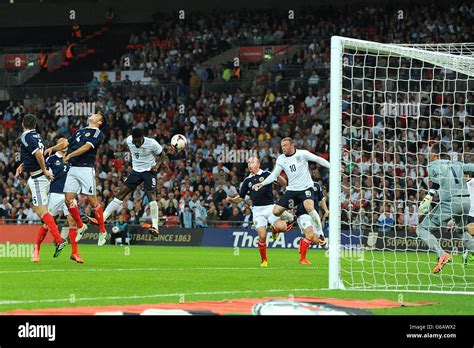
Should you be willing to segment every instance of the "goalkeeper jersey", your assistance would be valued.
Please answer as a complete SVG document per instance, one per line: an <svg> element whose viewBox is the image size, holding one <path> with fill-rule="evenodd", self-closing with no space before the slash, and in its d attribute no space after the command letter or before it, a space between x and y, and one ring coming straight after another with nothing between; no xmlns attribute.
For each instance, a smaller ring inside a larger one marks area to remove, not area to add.
<svg viewBox="0 0 474 348"><path fill-rule="evenodd" d="M464 178L464 173L474 171L474 164L465 164L459 161L443 160L436 160L429 163L428 167L430 180L439 185L438 193L440 201L448 201L455 200L459 197L469 197L469 193L466 181Z"/></svg>

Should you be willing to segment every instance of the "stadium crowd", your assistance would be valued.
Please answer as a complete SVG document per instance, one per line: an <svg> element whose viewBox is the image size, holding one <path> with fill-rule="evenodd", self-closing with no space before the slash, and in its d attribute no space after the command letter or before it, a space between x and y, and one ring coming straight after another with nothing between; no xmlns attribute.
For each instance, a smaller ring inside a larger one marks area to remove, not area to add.
<svg viewBox="0 0 474 348"><path fill-rule="evenodd" d="M127 53L110 63L111 70L144 70L147 77L152 81L159 81L163 83L181 81L188 86L191 77L195 84L222 78L224 71L229 65L215 66L201 66L205 60L232 47L251 45L274 45L290 43L306 44L293 55L286 57L276 65L271 78L272 82L277 82L281 79L297 78L303 76L305 80L313 77L313 82L327 71L330 57L330 39L334 34L379 42L402 43L413 43L472 42L474 7L472 3L455 4L443 9L433 2L429 4L413 4L406 8L393 7L391 12L381 7L361 7L357 4L351 5L344 11L328 8L302 10L296 13L296 19L290 19L287 11L273 9L228 11L224 14L191 12L186 14L186 21L175 14L155 13L153 22L146 30L131 35Z"/></svg>
<svg viewBox="0 0 474 348"><path fill-rule="evenodd" d="M145 69L157 84L137 85L126 81L116 84L97 82L84 92L44 99L35 95L11 102L1 113L0 152L0 218L20 223L40 221L31 209L25 176L13 177L19 162L18 137L21 133L21 118L24 113L35 113L40 120L38 129L49 146L60 136L68 136L84 125L85 116L57 115L56 102L92 102L107 113L107 121L104 130L107 139L99 148L96 163L97 187L102 204L106 205L120 187L131 169L124 142L132 127L143 126L147 134L166 144L174 133L183 133L190 143L186 152L170 158L171 174L161 170L158 175L158 199L161 216L179 216L181 224L186 227L207 225L223 222L247 227L251 226L251 202L226 205L224 198L238 194L240 183L247 174L245 158L239 162L231 159L240 150L245 156L256 155L261 159L262 168L271 170L280 151L279 142L285 136L292 136L298 148L305 148L328 159L329 145L329 96L327 86L330 35L338 34L383 42L472 42L474 8L473 4L453 7L442 13L430 6L416 6L392 17L372 7L322 18L311 10L303 15L298 24L288 20L275 20L276 15L269 12L255 21L258 12L244 12L226 16L207 16L188 22L170 20L167 26L157 25L165 18L159 15L150 31L131 36L129 57L133 65L125 66L123 57L114 65L120 69ZM427 115L432 113L439 118L397 119L391 128L384 129L384 118L376 112L372 118L351 106L351 100L356 101L357 95L345 94L343 103L346 147L343 157L342 221L345 226L360 227L373 224L385 232L399 227L412 230L418 222L417 205L427 188L426 171L428 144L437 139L451 144L453 140L473 139L474 93L465 93L464 100L451 100L452 107L439 102L437 95L427 95L432 107L425 110ZM305 42L301 49L277 67L272 78L289 81L288 88L276 88L271 82L266 92L255 95L239 89L235 93L206 91L196 80L205 81L212 75L219 76L216 66L209 71L199 65L207 58L228 47L241 44L245 40L257 43ZM147 199L139 186L124 202L120 218L131 224L151 219ZM328 172L313 164L313 177L328 191ZM463 153L474 152L474 143L466 141L455 145L454 152ZM91 213L83 197L78 205L84 214ZM424 24L415 26L413 18ZM443 73L437 69L435 79ZM184 112L177 106L185 104ZM275 187L275 197L281 193ZM294 106L294 112L290 113L290 105Z"/></svg>

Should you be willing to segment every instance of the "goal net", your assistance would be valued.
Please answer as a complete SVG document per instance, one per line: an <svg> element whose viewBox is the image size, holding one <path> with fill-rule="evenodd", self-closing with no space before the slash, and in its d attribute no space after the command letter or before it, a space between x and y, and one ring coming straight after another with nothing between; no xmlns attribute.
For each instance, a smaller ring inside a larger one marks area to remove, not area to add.
<svg viewBox="0 0 474 348"><path fill-rule="evenodd" d="M428 168L430 146L436 142L442 142L450 159L467 163L474 162L474 109L474 44L401 45L377 43L333 36L331 44L331 88L330 209L329 288L350 289L411 291L474 292L474 262L464 265L464 257L472 241L457 218L439 227L433 226L431 231L443 249L452 254L452 262L447 264L440 273L432 274L438 257L417 235L416 228L426 217L418 212L418 207L430 187Z"/></svg>

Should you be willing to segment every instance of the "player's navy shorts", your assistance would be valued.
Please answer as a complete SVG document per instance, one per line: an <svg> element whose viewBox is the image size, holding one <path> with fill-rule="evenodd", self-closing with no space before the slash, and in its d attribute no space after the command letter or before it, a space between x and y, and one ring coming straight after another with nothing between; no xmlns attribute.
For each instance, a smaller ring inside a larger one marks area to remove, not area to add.
<svg viewBox="0 0 474 348"><path fill-rule="evenodd" d="M144 187L145 191L156 190L156 173L151 171L139 172L133 170L123 183L133 191L136 187L142 183L144 183Z"/></svg>
<svg viewBox="0 0 474 348"><path fill-rule="evenodd" d="M474 216L468 216L468 224L473 223L474 223Z"/></svg>
<svg viewBox="0 0 474 348"><path fill-rule="evenodd" d="M295 213L296 217L300 217L301 215L308 214L305 208L303 203L299 203L297 207ZM315 199L313 199L314 203L314 207L317 212L319 208L319 202Z"/></svg>
<svg viewBox="0 0 474 348"><path fill-rule="evenodd" d="M314 190L312 187L305 190L299 191L286 191L280 198L277 203L277 205L287 208L293 209L303 202L308 199L314 199Z"/></svg>

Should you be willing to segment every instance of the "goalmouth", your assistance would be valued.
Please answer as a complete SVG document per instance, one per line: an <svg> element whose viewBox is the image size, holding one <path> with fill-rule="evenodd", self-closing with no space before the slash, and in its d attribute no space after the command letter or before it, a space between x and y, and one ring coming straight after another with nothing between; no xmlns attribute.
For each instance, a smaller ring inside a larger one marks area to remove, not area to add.
<svg viewBox="0 0 474 348"><path fill-rule="evenodd" d="M474 99L474 43L432 44L386 44L334 36L331 40L330 103L329 274L329 288L366 290L474 293L474 263L464 264L468 250L463 226L452 225L440 227L435 234L443 248L453 255L453 261L438 274L433 274L432 269L436 263L436 257L416 235L416 226L424 217L417 213L418 206L430 186L427 175L428 151L432 142L441 141L447 148L453 161L474 162L472 134L474 116L468 113Z"/></svg>

